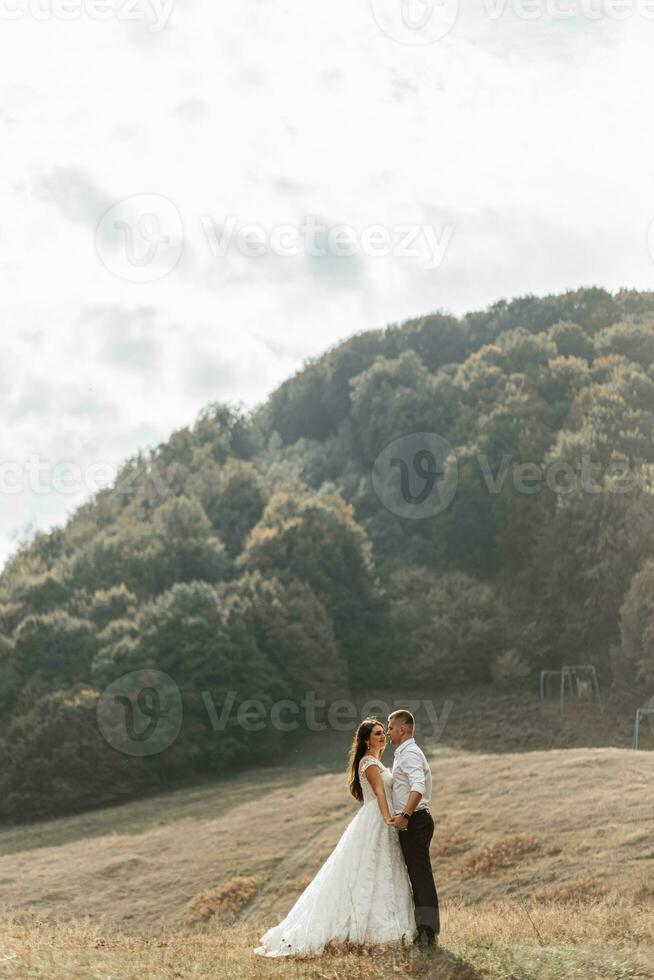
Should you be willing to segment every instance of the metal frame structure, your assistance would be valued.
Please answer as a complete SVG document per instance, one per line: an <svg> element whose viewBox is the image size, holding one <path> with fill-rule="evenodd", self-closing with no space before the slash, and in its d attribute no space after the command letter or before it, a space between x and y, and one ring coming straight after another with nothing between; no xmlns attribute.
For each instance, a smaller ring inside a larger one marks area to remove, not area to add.
<svg viewBox="0 0 654 980"><path fill-rule="evenodd" d="M646 717L650 718L654 718L654 706L649 707L638 708L636 713L632 746L632 750L638 750L639 745L640 723L642 719Z"/></svg>
<svg viewBox="0 0 654 980"><path fill-rule="evenodd" d="M547 680L551 677L555 676L560 678L561 670L541 670L540 675L540 700L544 702L547 689Z"/></svg>
<svg viewBox="0 0 654 980"><path fill-rule="evenodd" d="M568 684L571 696L574 696L573 679L578 674L590 676L592 688L601 707L602 703L596 669L594 665L564 665L561 670L560 695L560 707L562 712L564 708L566 680Z"/></svg>

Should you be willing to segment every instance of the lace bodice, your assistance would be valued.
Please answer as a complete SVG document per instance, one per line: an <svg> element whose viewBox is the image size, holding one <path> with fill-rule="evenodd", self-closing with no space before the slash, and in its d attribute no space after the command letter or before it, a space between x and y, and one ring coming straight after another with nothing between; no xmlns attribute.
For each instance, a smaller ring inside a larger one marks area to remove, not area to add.
<svg viewBox="0 0 654 980"><path fill-rule="evenodd" d="M382 762L371 756L366 756L359 762L359 774L364 798L362 802L367 803L376 799L373 789L365 775L366 770L372 765L378 766L381 772L383 782L386 796L390 804L392 783L392 773Z"/></svg>

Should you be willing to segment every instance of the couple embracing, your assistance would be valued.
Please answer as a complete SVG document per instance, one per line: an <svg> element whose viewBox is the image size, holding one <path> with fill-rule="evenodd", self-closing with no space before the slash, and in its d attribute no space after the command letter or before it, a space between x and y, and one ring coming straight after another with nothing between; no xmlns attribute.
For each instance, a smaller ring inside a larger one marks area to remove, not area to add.
<svg viewBox="0 0 654 980"><path fill-rule="evenodd" d="M267 956L305 956L320 954L329 943L347 942L370 945L413 942L426 947L434 945L440 929L438 901L428 850L435 826L428 808L431 796L431 774L426 758L414 739L414 717L408 710L400 709L389 715L387 733L379 720L368 718L359 725L349 755L349 792L363 806L345 830L333 851L283 921L264 934L255 953ZM380 761L389 738L396 749L392 772Z"/></svg>

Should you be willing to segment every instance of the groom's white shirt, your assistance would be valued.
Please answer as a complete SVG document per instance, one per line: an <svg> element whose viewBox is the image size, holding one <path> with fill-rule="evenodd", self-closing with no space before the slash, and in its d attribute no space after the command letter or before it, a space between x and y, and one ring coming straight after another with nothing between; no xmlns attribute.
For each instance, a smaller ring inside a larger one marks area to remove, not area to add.
<svg viewBox="0 0 654 980"><path fill-rule="evenodd" d="M431 799L432 789L432 780L430 768L424 754L413 738L409 738L396 748L393 762L392 803L394 815L401 813L407 804L410 792L415 791L422 793L421 799L416 809L426 809Z"/></svg>

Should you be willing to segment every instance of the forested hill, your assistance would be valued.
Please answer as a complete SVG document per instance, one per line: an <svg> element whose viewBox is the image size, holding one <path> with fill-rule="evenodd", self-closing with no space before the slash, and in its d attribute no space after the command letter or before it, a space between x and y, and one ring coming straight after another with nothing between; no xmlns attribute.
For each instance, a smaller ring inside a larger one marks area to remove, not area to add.
<svg viewBox="0 0 654 980"><path fill-rule="evenodd" d="M508 300L460 319L438 313L356 336L308 364L250 415L217 402L155 450L128 460L114 485L77 511L64 528L37 536L8 561L0 577L0 817L40 814L101 804L192 771L213 771L262 756L284 733L249 732L231 721L219 739L211 729L201 694L209 691L218 712L229 692L268 704L313 692L325 701L393 679L397 649L417 690L490 681L518 684L541 668L579 661L596 663L603 681L654 694L654 501L651 488L654 459L654 294L587 289L556 296ZM126 758L105 743L95 723L96 694L121 675L146 667L166 671L183 692L185 724L173 746L155 758ZM390 458L386 480L408 469L411 503L431 476L430 433L447 441L457 465L453 499L435 514L393 506L371 474L390 443L415 434L407 459Z"/></svg>

